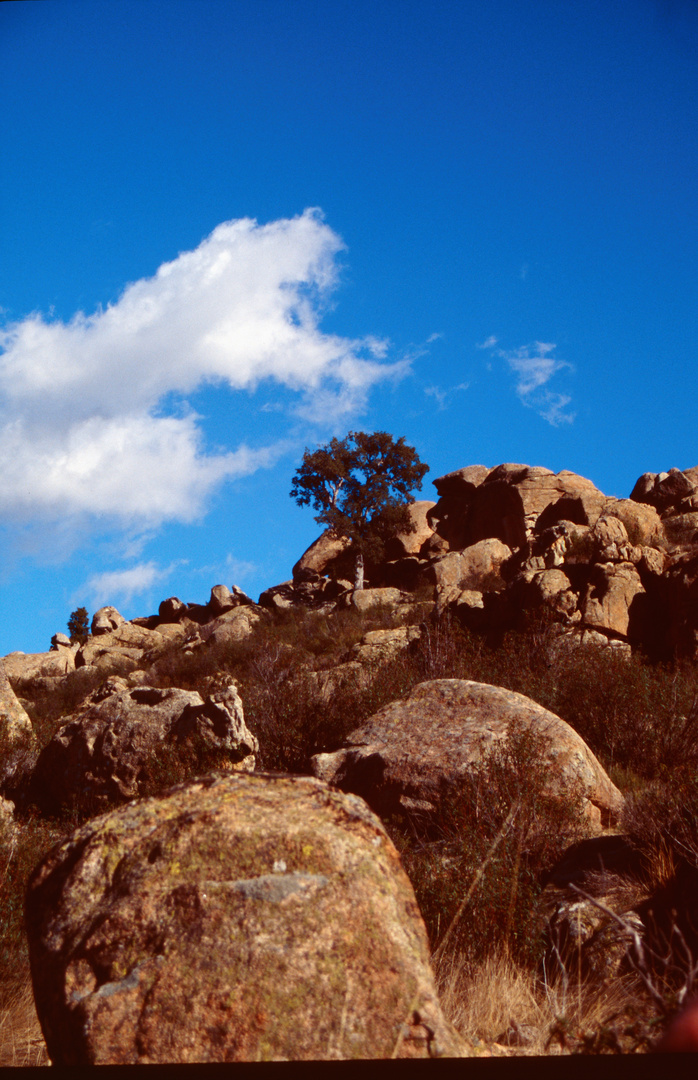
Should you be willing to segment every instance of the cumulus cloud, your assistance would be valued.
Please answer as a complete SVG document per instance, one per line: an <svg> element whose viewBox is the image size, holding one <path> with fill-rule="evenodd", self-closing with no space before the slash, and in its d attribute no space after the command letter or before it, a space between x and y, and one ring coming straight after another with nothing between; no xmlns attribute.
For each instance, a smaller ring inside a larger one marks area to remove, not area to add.
<svg viewBox="0 0 698 1080"><path fill-rule="evenodd" d="M168 577L179 563L174 563L166 568L159 568L154 561L149 561L124 570L103 572L90 577L86 584L85 589L92 599L93 604L98 607L108 603L128 603L136 596L145 593L154 585L159 583Z"/></svg>
<svg viewBox="0 0 698 1080"><path fill-rule="evenodd" d="M90 315L79 312L68 323L35 313L0 330L0 449L4 465L0 481L0 510L5 521L57 520L88 515L128 526L153 528L168 520L189 521L202 514L212 490L226 478L241 476L272 464L289 446L284 440L259 450L243 445L215 453L206 447L201 418L184 406L177 415L166 415L163 404L170 394L184 398L201 387L223 385L237 391L252 391L267 379L291 392L290 413L316 420L329 411L336 420L362 409L369 391L379 380L404 374L404 367L386 362L387 343L373 337L350 339L321 331L320 321L330 294L337 284L342 241L313 209L299 216L262 225L248 218L220 224L198 247L161 266L153 277L130 284L115 303Z"/></svg>
<svg viewBox="0 0 698 1080"><path fill-rule="evenodd" d="M553 354L557 346L553 343L536 341L512 350L496 349L494 353L506 361L509 367L517 376L516 393L524 405L534 408L545 419L554 426L573 422L575 414L564 411L571 401L569 396L544 388L557 372L565 369L574 370L569 362L556 358ZM481 348L494 347L498 339L494 335L477 347Z"/></svg>

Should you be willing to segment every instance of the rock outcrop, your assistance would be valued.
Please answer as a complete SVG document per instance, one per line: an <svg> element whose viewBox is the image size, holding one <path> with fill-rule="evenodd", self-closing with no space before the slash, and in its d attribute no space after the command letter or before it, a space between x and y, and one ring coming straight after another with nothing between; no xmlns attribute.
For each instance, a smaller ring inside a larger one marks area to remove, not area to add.
<svg viewBox="0 0 698 1080"><path fill-rule="evenodd" d="M21 652L13 652L3 658L4 669L7 677L13 686L18 688L39 678L56 678L64 676L75 669L75 656L71 649L61 648L37 654L28 654Z"/></svg>
<svg viewBox="0 0 698 1080"><path fill-rule="evenodd" d="M122 679L112 678L96 693L81 712L67 718L41 753L32 780L34 798L44 808L54 812L76 800L89 800L94 804L133 799L141 796L149 774L167 749L175 752L191 737L197 738L207 749L222 752L230 769L252 771L259 747L256 739L245 725L241 701L234 683L204 701L198 693L171 688L165 689L144 685L128 688Z"/></svg>
<svg viewBox="0 0 698 1080"><path fill-rule="evenodd" d="M30 718L16 696L6 673L4 662L0 660L0 737L6 750L18 745L23 745L34 740L34 733Z"/></svg>
<svg viewBox="0 0 698 1080"><path fill-rule="evenodd" d="M341 750L317 755L311 760L314 774L346 791L358 793L380 814L387 815L416 804L423 810L437 812L443 796L467 782L469 772L489 750L506 739L513 729L537 734L545 741L549 791L563 798L581 797L588 824L599 826L617 820L624 800L582 738L563 720L526 697L506 689L465 680L443 679L418 684L404 700L396 701L382 709L348 736Z"/></svg>
<svg viewBox="0 0 698 1080"><path fill-rule="evenodd" d="M442 1016L430 967L427 937L410 884L383 826L360 798L332 791L313 777L214 775L173 789L165 797L137 802L87 823L47 856L32 875L27 895L27 924L36 1004L52 1063L60 1065L313 1060L466 1056L469 1049Z"/></svg>
<svg viewBox="0 0 698 1080"><path fill-rule="evenodd" d="M91 625L91 634L95 636L108 633L116 629L126 621L114 606L104 606L94 614Z"/></svg>

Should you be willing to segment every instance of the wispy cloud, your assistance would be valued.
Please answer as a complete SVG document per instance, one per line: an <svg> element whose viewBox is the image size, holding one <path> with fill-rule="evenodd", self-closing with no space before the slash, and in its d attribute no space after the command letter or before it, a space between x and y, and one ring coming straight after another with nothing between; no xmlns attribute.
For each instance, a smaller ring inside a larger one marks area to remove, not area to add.
<svg viewBox="0 0 698 1080"><path fill-rule="evenodd" d="M231 553L227 553L225 561L195 568L191 573L209 578L214 577L220 577L220 583L227 584L237 584L238 580L243 580L258 572L259 568L256 564L238 558Z"/></svg>
<svg viewBox="0 0 698 1080"><path fill-rule="evenodd" d="M5 524L21 525L34 521L98 520L101 525L153 529L168 521L192 521L204 512L213 489L227 478L242 476L273 464L290 446L283 438L260 449L243 444L214 451L207 447L201 418L185 404L175 413L162 407L170 394L182 400L201 387L221 385L249 392L268 380L285 390L288 414L314 419L330 415L339 420L362 409L373 386L383 379L404 375L409 362L387 363L387 342L373 337L350 339L321 331L320 321L339 276L338 258L344 244L314 209L297 217L262 225L248 218L220 224L198 247L161 266L153 277L130 284L114 304L89 316L79 311L68 323L35 313L0 330L0 513Z"/></svg>
<svg viewBox="0 0 698 1080"><path fill-rule="evenodd" d="M128 604L133 598L146 592L155 585L165 580L181 562L175 562L166 568L159 568L154 561L149 561L124 570L102 572L89 578L84 588L94 605L98 607L107 603L114 604Z"/></svg>
<svg viewBox="0 0 698 1080"><path fill-rule="evenodd" d="M429 386L424 388L424 392L426 396L434 398L440 411L445 409L449 406L451 398L458 392L468 390L470 383L464 382L444 390L437 386Z"/></svg>
<svg viewBox="0 0 698 1080"><path fill-rule="evenodd" d="M538 406L539 411L541 416L554 426L558 426L563 423L572 423L575 417L575 413L565 413L564 410L571 401L571 396L546 391L541 397Z"/></svg>
<svg viewBox="0 0 698 1080"><path fill-rule="evenodd" d="M477 348L491 348L495 355L505 360L509 368L517 377L515 390L519 398L524 405L535 409L541 417L554 426L573 422L575 414L564 411L571 401L570 396L547 389L543 389L556 374L565 369L573 371L573 366L568 362L557 358L553 355L557 346L553 343L539 341L511 350L495 348L499 340L494 335Z"/></svg>

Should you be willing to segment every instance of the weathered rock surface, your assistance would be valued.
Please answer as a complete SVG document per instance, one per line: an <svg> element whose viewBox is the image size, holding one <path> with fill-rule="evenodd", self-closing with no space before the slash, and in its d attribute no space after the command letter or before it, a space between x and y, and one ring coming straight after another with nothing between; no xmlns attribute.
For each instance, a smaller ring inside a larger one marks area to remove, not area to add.
<svg viewBox="0 0 698 1080"><path fill-rule="evenodd" d="M231 768L249 771L254 768L254 755L258 750L257 740L245 726L242 704L234 684L204 701L198 693L172 688L164 689L143 685L129 689L119 680L114 680L106 689L117 688L105 697L100 696L83 711L68 717L39 756L33 779L34 797L41 806L54 810L70 803L72 799L89 797L96 802L140 797L149 770L165 747L175 748L190 736L196 735L211 749L223 751L229 758Z"/></svg>
<svg viewBox="0 0 698 1080"><path fill-rule="evenodd" d="M549 746L550 789L562 796L576 791L584 798L587 820L599 824L616 820L624 799L580 736L564 721L525 696L497 687L465 680L443 679L418 684L406 699L390 703L347 737L344 747L332 753L318 754L311 760L314 774L346 791L358 793L379 813L388 815L414 800L437 807L444 791L462 784L473 764L481 760L487 750L506 738L513 725L540 734Z"/></svg>
<svg viewBox="0 0 698 1080"><path fill-rule="evenodd" d="M585 625L593 629L604 631L627 638L641 639L645 614L642 601L646 593L639 574L632 564L620 562L616 564L610 563L596 566L585 597L581 606Z"/></svg>
<svg viewBox="0 0 698 1080"><path fill-rule="evenodd" d="M37 678L54 677L63 676L76 668L75 657L71 649L62 648L41 653L29 654L21 652L11 653L3 658L5 672L12 685L18 687Z"/></svg>
<svg viewBox="0 0 698 1080"><path fill-rule="evenodd" d="M472 465L449 473L434 480L433 483L440 497L451 496L461 497L471 495L475 490L485 479L490 471L489 467L478 465Z"/></svg>
<svg viewBox="0 0 698 1080"><path fill-rule="evenodd" d="M506 586L501 574L501 568L511 556L512 550L498 539L491 538L480 541L458 552L450 552L433 560L424 571L424 577L438 587L456 586L461 590L475 590L481 592L498 591Z"/></svg>
<svg viewBox="0 0 698 1080"><path fill-rule="evenodd" d="M109 633L121 625L126 621L114 606L104 606L94 613L91 625L91 633L96 636L100 634Z"/></svg>
<svg viewBox="0 0 698 1080"><path fill-rule="evenodd" d="M595 497L602 495L592 482L565 469L556 475L546 468L507 464L492 469L475 494L469 514L468 528L471 542L495 536L512 548L521 546L531 534L544 511L564 497L579 497L585 494Z"/></svg>
<svg viewBox="0 0 698 1080"><path fill-rule="evenodd" d="M335 537L327 530L310 545L292 569L292 576L294 581L303 580L305 574L309 571L320 576L328 574L333 564L346 550L351 542L345 537Z"/></svg>
<svg viewBox="0 0 698 1080"><path fill-rule="evenodd" d="M225 612L200 628L199 635L202 641L219 645L239 641L250 635L254 628L269 615L256 605L245 605L236 607Z"/></svg>
<svg viewBox="0 0 698 1080"><path fill-rule="evenodd" d="M419 626L401 626L394 629L385 629L366 632L359 643L352 648L352 655L356 660L366 663L380 663L394 656L403 649L407 648L414 641L418 640L420 636Z"/></svg>
<svg viewBox="0 0 698 1080"><path fill-rule="evenodd" d="M211 612L212 617L216 617L237 606L239 602L237 597L223 584L219 584L212 588L208 606Z"/></svg>
<svg viewBox="0 0 698 1080"><path fill-rule="evenodd" d="M260 606L274 610L287 610L293 607L296 600L296 594L293 579L268 588L260 594L259 601Z"/></svg>
<svg viewBox="0 0 698 1080"><path fill-rule="evenodd" d="M685 499L693 495L698 488L693 470L688 470L688 474L676 468L671 468L668 472L643 474L636 483L631 493L630 498L641 503L646 503L654 507L662 513L675 508Z"/></svg>
<svg viewBox="0 0 698 1080"><path fill-rule="evenodd" d="M419 500L408 505L408 515L412 527L412 531L397 534L386 543L386 559L399 558L412 555L418 555L422 546L433 534L433 529L428 520L428 513L436 504L432 501Z"/></svg>
<svg viewBox="0 0 698 1080"><path fill-rule="evenodd" d="M9 746L25 743L34 739L34 733L30 718L16 696L9 680L5 667L5 661L0 661L0 738Z"/></svg>
<svg viewBox="0 0 698 1080"><path fill-rule="evenodd" d="M141 801L87 823L48 856L34 872L27 895L27 924L36 1004L51 1060L59 1065L405 1058L468 1054L467 1047L442 1016L430 967L427 938L412 889L383 826L359 798L332 791L313 777L214 775L174 789L166 797Z"/></svg>
<svg viewBox="0 0 698 1080"><path fill-rule="evenodd" d="M2 661L0 661L0 787L6 793L14 794L17 789L23 786L35 763L37 750L37 742L33 727L29 716L18 699L6 674ZM0 799L0 806L4 805L5 800ZM12 803L7 803L6 809L12 806Z"/></svg>
<svg viewBox="0 0 698 1080"><path fill-rule="evenodd" d="M403 599L402 593L398 588L369 588L352 592L351 605L361 612L366 612L372 609L396 607Z"/></svg>
<svg viewBox="0 0 698 1080"><path fill-rule="evenodd" d="M650 506L646 506L628 499L609 499L605 501L604 512L604 517L615 516L624 524L630 543L634 545L654 545L661 544L664 539L664 529L662 521L654 508Z"/></svg>
<svg viewBox="0 0 698 1080"><path fill-rule="evenodd" d="M51 639L51 651L57 651L63 648L72 649L73 647L69 636L63 633L55 633Z"/></svg>
<svg viewBox="0 0 698 1080"><path fill-rule="evenodd" d="M162 636L155 630L151 630L125 621L112 631L88 638L87 642L80 647L75 658L75 666L80 667L93 664L101 657L110 652L121 650L127 655L139 656L142 652L162 648Z"/></svg>
<svg viewBox="0 0 698 1080"><path fill-rule="evenodd" d="M160 622L165 623L177 623L185 614L187 609L187 605L177 597L169 597L160 603L158 611L158 617Z"/></svg>

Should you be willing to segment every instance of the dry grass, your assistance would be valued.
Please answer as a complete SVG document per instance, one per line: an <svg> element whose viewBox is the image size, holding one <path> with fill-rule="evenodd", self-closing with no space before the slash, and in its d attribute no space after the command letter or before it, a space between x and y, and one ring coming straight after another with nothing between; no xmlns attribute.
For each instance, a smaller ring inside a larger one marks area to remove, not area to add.
<svg viewBox="0 0 698 1080"><path fill-rule="evenodd" d="M489 1048L496 1044L508 1045L510 1054L537 1055L612 1052L630 1052L648 1049L654 1031L647 1022L637 1023L639 986L636 977L620 978L600 993L599 988L577 980L551 985L529 970L519 967L506 954L492 955L476 966L468 965L462 956L446 954L434 967L443 1011L464 1038L475 1047Z"/></svg>
<svg viewBox="0 0 698 1080"><path fill-rule="evenodd" d="M41 1066L50 1064L43 1036L35 1008L30 978L27 973L26 978L12 986L4 985L0 1004L0 1067Z"/></svg>

